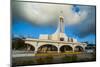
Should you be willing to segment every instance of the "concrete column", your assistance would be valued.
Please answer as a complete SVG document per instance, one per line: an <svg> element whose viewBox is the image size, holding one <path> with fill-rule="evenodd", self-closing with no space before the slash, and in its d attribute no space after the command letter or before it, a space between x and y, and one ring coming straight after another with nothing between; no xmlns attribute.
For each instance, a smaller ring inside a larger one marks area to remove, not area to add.
<svg viewBox="0 0 100 67"><path fill-rule="evenodd" d="M35 47L35 51L34 54L36 54L38 49L39 48Z"/></svg>
<svg viewBox="0 0 100 67"><path fill-rule="evenodd" d="M60 48L58 47L57 46L58 50L58 54L60 52Z"/></svg>
<svg viewBox="0 0 100 67"><path fill-rule="evenodd" d="M71 47L73 48L73 52L75 52L74 49L75 51L75 47Z"/></svg>
<svg viewBox="0 0 100 67"><path fill-rule="evenodd" d="M59 43L57 49L58 47L58 54L60 52L60 48Z"/></svg>
<svg viewBox="0 0 100 67"><path fill-rule="evenodd" d="M35 51L34 54L36 54L38 50L38 41L35 47Z"/></svg>
<svg viewBox="0 0 100 67"><path fill-rule="evenodd" d="M85 47L83 47L83 51L85 51Z"/></svg>

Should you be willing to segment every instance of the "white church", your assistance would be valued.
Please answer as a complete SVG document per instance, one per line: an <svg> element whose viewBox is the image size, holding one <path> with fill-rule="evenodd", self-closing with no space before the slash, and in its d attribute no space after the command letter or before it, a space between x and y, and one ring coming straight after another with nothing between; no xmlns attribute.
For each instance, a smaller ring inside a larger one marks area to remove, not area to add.
<svg viewBox="0 0 100 67"><path fill-rule="evenodd" d="M28 48L29 51L31 49L29 48L34 48L34 52L36 53L40 53L53 52L59 52L57 53L62 52L69 52L67 51L78 52L76 51L80 52L84 52L85 51L85 47L87 47L87 44L85 43L81 43L76 40L78 39L71 38L67 36L64 32L65 27L64 29L65 25L64 27L64 17L62 16L57 17L59 18L58 26L56 32L51 35L45 34L40 34L39 39L29 38L24 39L25 43L31 46L31 47Z"/></svg>

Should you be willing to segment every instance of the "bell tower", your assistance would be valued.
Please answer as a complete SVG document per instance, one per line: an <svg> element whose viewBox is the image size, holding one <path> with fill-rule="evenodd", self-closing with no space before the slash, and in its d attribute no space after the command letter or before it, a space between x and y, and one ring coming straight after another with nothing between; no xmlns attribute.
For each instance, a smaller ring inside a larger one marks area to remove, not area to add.
<svg viewBox="0 0 100 67"><path fill-rule="evenodd" d="M61 13L61 16L59 16L59 21L60 19L59 25L60 23L59 28L60 26L59 30L60 29L59 32L60 33L64 33L64 17L62 16L63 12L64 11L59 12Z"/></svg>
<svg viewBox="0 0 100 67"><path fill-rule="evenodd" d="M63 27L65 27L64 22L64 20L63 11L60 11L60 13L58 17L59 23L58 21L58 26L56 31L52 36L52 40L58 40L63 41L67 41L68 37L66 35L64 31L65 28Z"/></svg>
<svg viewBox="0 0 100 67"><path fill-rule="evenodd" d="M60 32L63 33L64 33L64 17L63 16L59 16L60 20Z"/></svg>
<svg viewBox="0 0 100 67"><path fill-rule="evenodd" d="M63 12L63 11L60 12L61 14L59 17L59 37L60 41L64 41L65 34L64 33L64 19L63 14L62 16Z"/></svg>

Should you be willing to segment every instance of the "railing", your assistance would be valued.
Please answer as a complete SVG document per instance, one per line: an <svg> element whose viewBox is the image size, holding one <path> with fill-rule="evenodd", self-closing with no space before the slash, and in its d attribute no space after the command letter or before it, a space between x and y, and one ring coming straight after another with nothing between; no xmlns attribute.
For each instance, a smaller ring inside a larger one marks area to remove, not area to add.
<svg viewBox="0 0 100 67"><path fill-rule="evenodd" d="M35 52L33 51L20 51L16 50L18 51L12 51L12 56L13 58L18 57L26 57L35 56Z"/></svg>
<svg viewBox="0 0 100 67"><path fill-rule="evenodd" d="M25 51L13 50L12 52L12 56L15 57L25 57L29 56L27 57L34 56L32 57L36 56L34 55L41 56L54 55L52 56L57 55L76 55L74 54L78 55L82 54L86 55L84 54L88 55L87 54L95 53L93 52L86 52L88 51L82 52L76 52L78 51L74 52L70 51L64 52L60 52L58 53L57 51L45 52L41 52L29 51Z"/></svg>
<svg viewBox="0 0 100 67"><path fill-rule="evenodd" d="M36 52L34 51L21 51L15 50L17 51L12 51L12 54L31 54L32 52L32 54Z"/></svg>
<svg viewBox="0 0 100 67"><path fill-rule="evenodd" d="M52 42L56 43L54 42L59 43L64 43L73 44L71 43L76 44L83 44L79 42L71 42L63 41L59 41L49 40L37 39L23 39L26 41L32 41L45 42Z"/></svg>

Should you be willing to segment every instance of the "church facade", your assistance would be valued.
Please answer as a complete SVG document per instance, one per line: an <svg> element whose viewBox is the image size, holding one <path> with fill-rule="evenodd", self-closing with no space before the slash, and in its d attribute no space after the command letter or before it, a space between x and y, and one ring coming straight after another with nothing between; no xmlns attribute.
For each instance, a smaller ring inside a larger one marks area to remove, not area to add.
<svg viewBox="0 0 100 67"><path fill-rule="evenodd" d="M64 17L63 16L59 16L58 28L57 28L56 32L51 35L45 34L41 34L39 37L39 39L29 38L24 39L25 43L31 45L32 48L34 48L34 52L36 53L40 53L40 52L44 53L49 52L59 52L57 53L62 52L66 52L70 51L73 52L77 51L81 52L85 51L85 47L87 47L87 44L85 43L81 43L76 40L78 39L68 37L64 32ZM29 48L30 50L30 47Z"/></svg>

